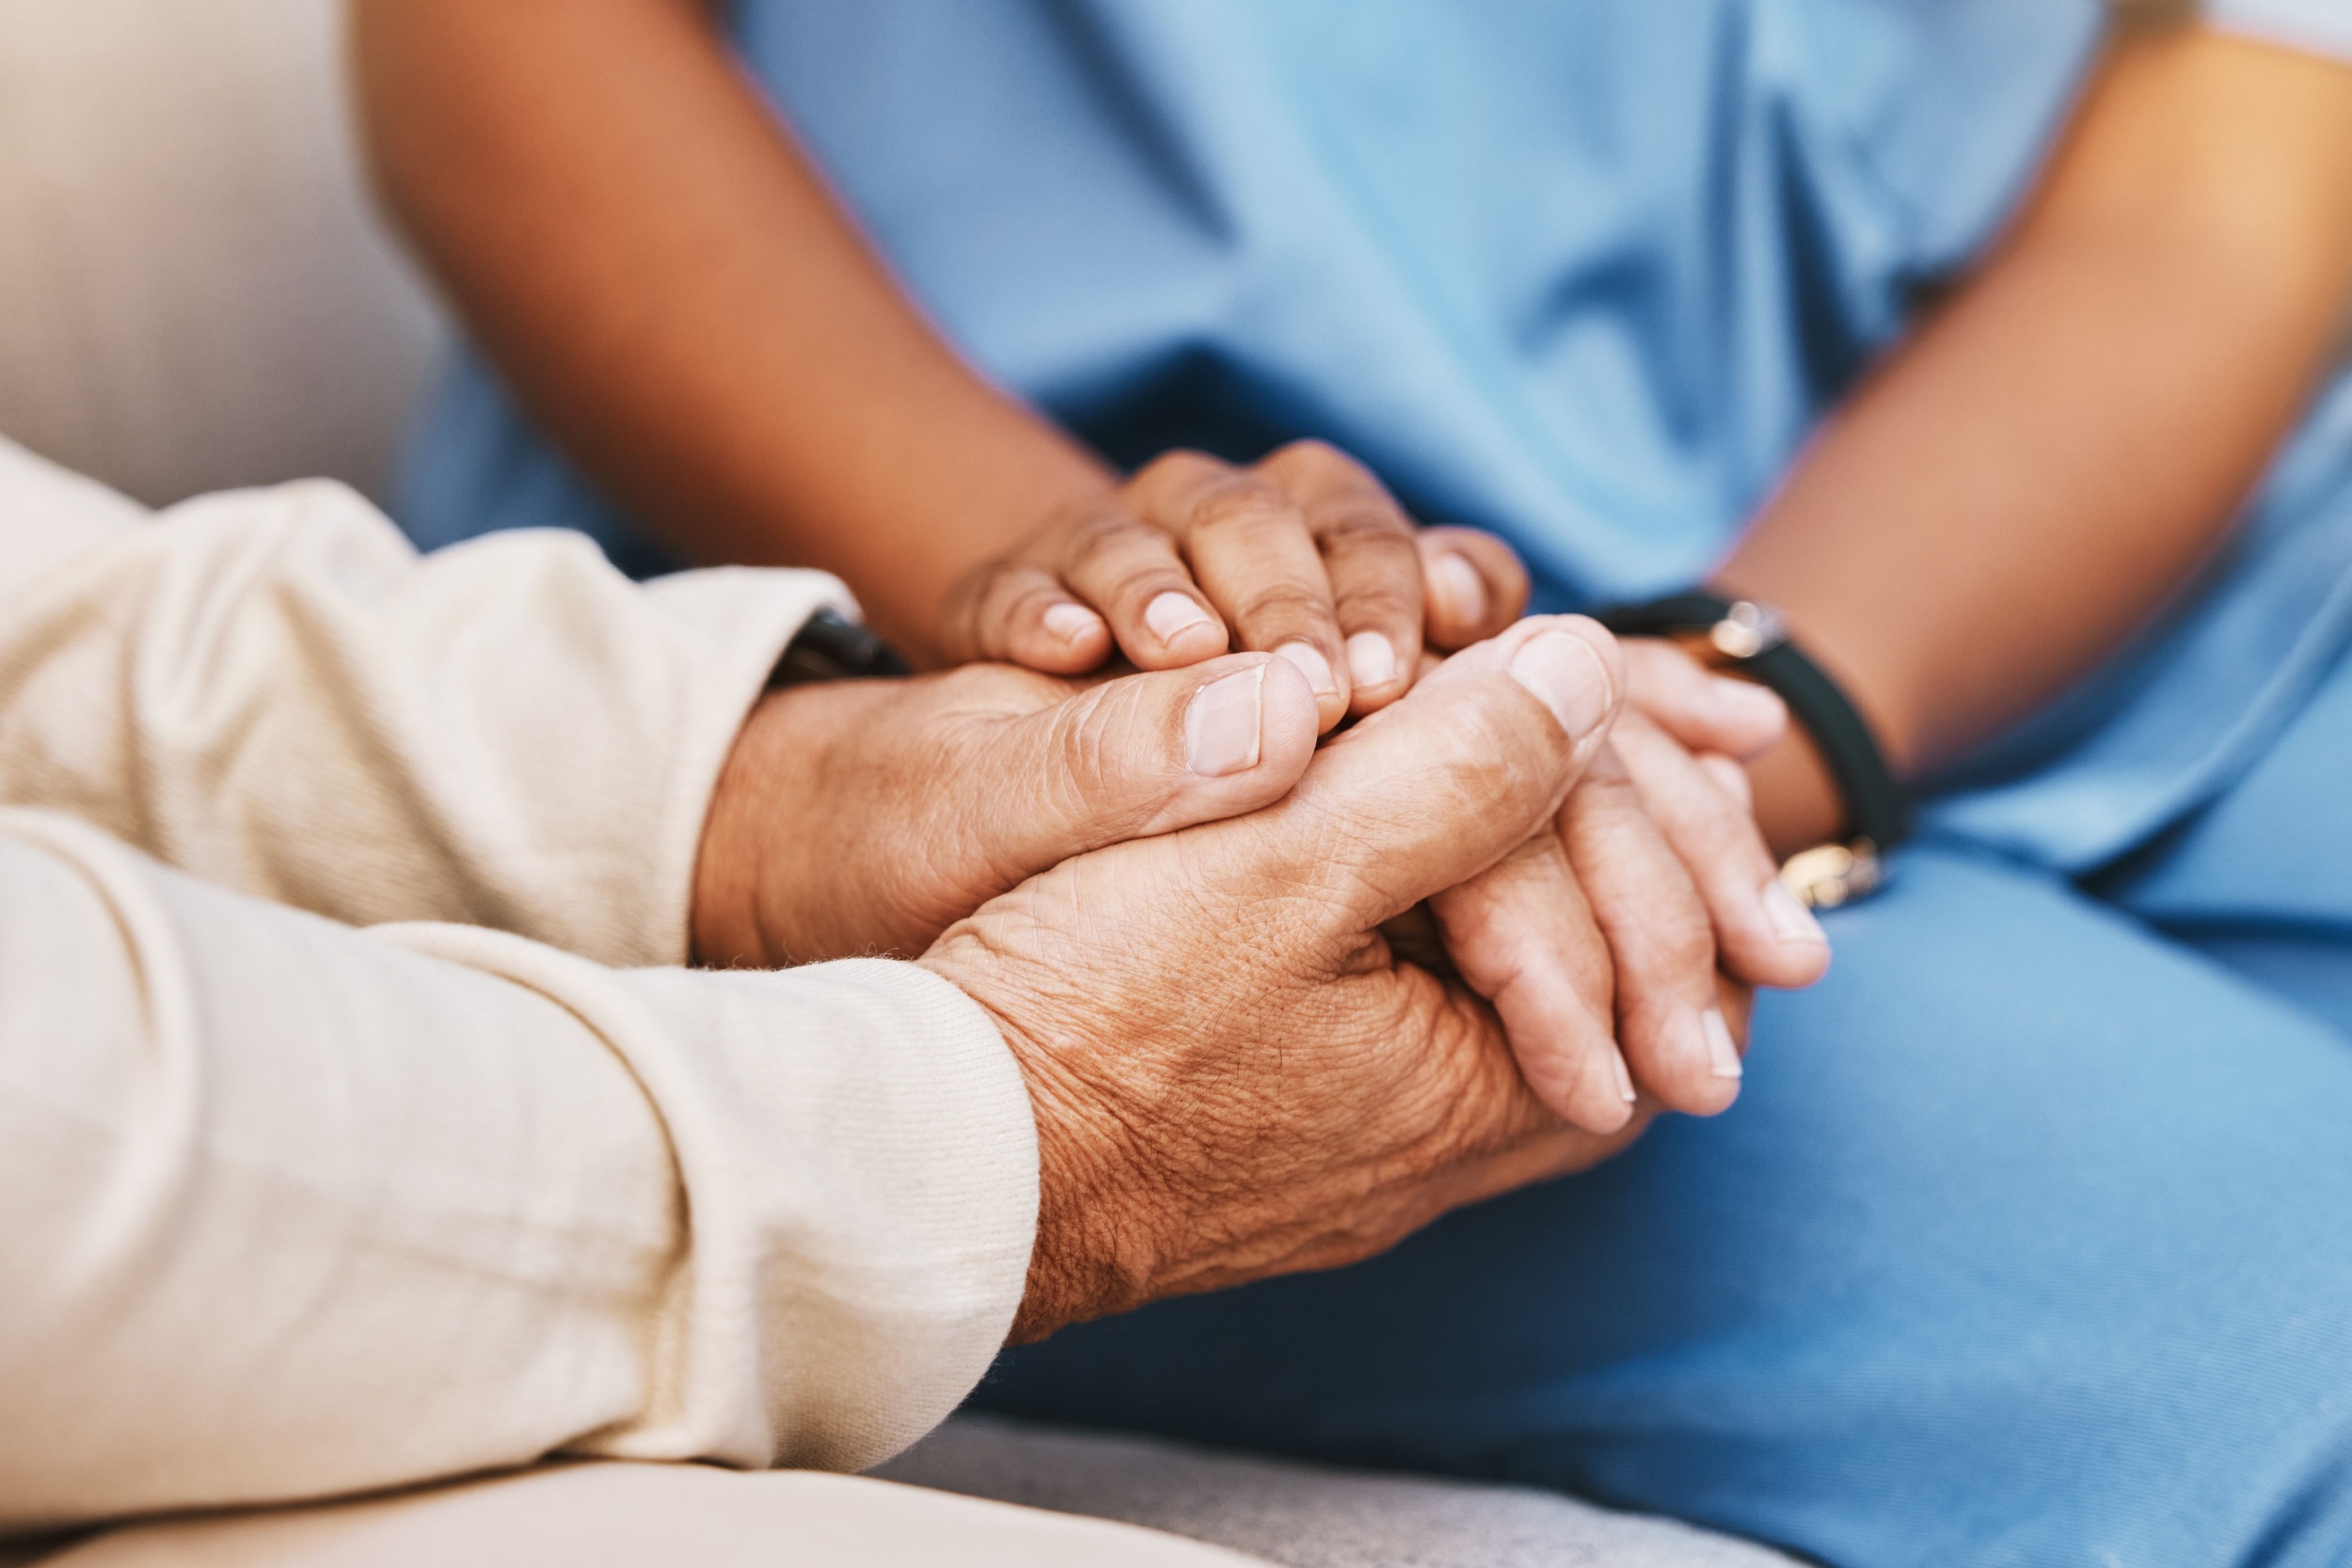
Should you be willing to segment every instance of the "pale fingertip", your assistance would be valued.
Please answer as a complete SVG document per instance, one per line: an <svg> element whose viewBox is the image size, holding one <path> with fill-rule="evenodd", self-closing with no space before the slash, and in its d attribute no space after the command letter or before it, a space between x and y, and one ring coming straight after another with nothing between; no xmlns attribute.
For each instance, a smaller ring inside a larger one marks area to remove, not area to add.
<svg viewBox="0 0 2352 1568"><path fill-rule="evenodd" d="M1395 648L1387 637L1376 632L1363 631L1347 638L1345 649L1351 681L1359 690L1385 687L1396 678L1398 663Z"/></svg>
<svg viewBox="0 0 2352 1568"><path fill-rule="evenodd" d="M1194 774L1203 777L1223 777L1257 767L1263 753L1263 684L1267 665L1262 663L1206 684L1193 696L1186 712L1187 764Z"/></svg>
<svg viewBox="0 0 2352 1568"><path fill-rule="evenodd" d="M1507 670L1510 676L1547 706L1571 740L1581 739L1606 721L1614 705L1613 681L1598 652L1584 639L1565 631L1547 631L1530 639L1513 655Z"/></svg>
<svg viewBox="0 0 2352 1568"><path fill-rule="evenodd" d="M1319 699L1337 695L1339 689L1329 662L1319 649L1303 641L1293 641L1274 649L1276 656L1290 663L1306 678L1310 688Z"/></svg>
<svg viewBox="0 0 2352 1568"><path fill-rule="evenodd" d="M1180 641L1206 642L1204 633L1214 629L1215 624L1210 615L1191 596L1170 589L1154 597L1144 610L1143 620L1148 630L1165 645L1172 649Z"/></svg>
<svg viewBox="0 0 2352 1568"><path fill-rule="evenodd" d="M1700 1021L1711 1073L1717 1079L1735 1080L1743 1077L1743 1064L1724 1015L1719 1008L1708 1008L1701 1016Z"/></svg>
<svg viewBox="0 0 2352 1568"><path fill-rule="evenodd" d="M1488 612L1489 596L1483 576L1466 557L1450 550L1436 554L1426 564L1424 589L1442 618L1454 628L1467 630L1483 625Z"/></svg>
<svg viewBox="0 0 2352 1568"><path fill-rule="evenodd" d="M1104 627L1104 623L1094 610L1073 601L1060 601L1048 608L1041 617L1041 625L1049 635L1065 643L1076 644ZM1147 623L1151 613L1147 610Z"/></svg>
<svg viewBox="0 0 2352 1568"><path fill-rule="evenodd" d="M1621 1053L1613 1050L1609 1053L1609 1061L1619 1098L1629 1106L1637 1101L1638 1096L1626 1062Z"/></svg>
<svg viewBox="0 0 2352 1568"><path fill-rule="evenodd" d="M1760 895L1767 916L1776 936L1787 944L1826 949L1829 943L1826 934L1815 916L1778 877L1774 876L1762 886Z"/></svg>
<svg viewBox="0 0 2352 1568"><path fill-rule="evenodd" d="M1787 709L1784 701L1772 690L1756 683L1727 676L1708 676L1707 700L1718 723L1746 732L1777 734L1787 723Z"/></svg>

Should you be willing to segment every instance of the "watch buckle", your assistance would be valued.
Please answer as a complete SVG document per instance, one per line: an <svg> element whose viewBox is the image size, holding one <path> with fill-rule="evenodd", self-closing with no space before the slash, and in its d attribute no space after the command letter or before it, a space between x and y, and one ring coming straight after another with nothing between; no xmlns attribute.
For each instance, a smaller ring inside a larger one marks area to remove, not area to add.
<svg viewBox="0 0 2352 1568"><path fill-rule="evenodd" d="M1732 604L1721 619L1707 630L1708 641L1722 657L1734 661L1750 660L1788 641L1786 624L1779 612L1768 606L1742 599Z"/></svg>
<svg viewBox="0 0 2352 1568"><path fill-rule="evenodd" d="M1879 886L1883 878L1882 863L1876 846L1867 836L1845 843L1828 843L1793 854L1780 868L1781 882L1807 908L1820 910L1832 909L1867 895Z"/></svg>

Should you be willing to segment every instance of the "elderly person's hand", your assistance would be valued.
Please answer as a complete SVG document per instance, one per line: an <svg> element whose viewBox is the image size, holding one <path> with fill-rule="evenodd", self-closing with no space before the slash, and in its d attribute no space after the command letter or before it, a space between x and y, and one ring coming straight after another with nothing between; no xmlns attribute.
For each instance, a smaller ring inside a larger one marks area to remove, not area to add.
<svg viewBox="0 0 2352 1568"><path fill-rule="evenodd" d="M1089 850L1252 811L1281 797L1308 766L1319 713L1292 663L1259 654L1083 687L1004 666L977 666L906 681L845 682L790 689L766 698L746 725L714 797L696 880L694 947L703 962L771 966L867 953L920 951L955 921L1032 875ZM1777 736L1781 711L1768 692L1708 675L1661 643L1627 644L1628 671L1599 628L1573 622L1604 657L1629 705L1556 816L1490 870L1389 924L1406 957L1463 980L1497 1006L1536 1094L1554 1111L1592 1132L1614 1132L1633 1117L1638 1087L1668 1109L1712 1115L1736 1099L1748 986L1809 983L1828 961L1817 927L1774 925L1758 891L1772 873L1724 752L1746 753Z"/></svg>
<svg viewBox="0 0 2352 1568"><path fill-rule="evenodd" d="M1067 1323L1261 1276L1339 1264L1378 1251L1448 1209L1600 1160L1634 1135L1636 1121L1605 1137L1568 1125L1529 1088L1519 1063L1542 1060L1548 1042L1533 1035L1514 1042L1471 987L1397 958L1380 927L1423 900L1479 880L1552 823L1580 775L1603 749L1620 685L1613 642L1589 622L1540 618L1448 660L1406 697L1324 747L1289 796L1263 811L1081 856L1027 881L954 927L922 958L993 1013L1027 1075L1039 1130L1043 1184L1039 1237L1016 1338L1036 1338ZM1534 944L1523 955L1526 984L1572 990L1581 979L1569 954Z"/></svg>
<svg viewBox="0 0 2352 1568"><path fill-rule="evenodd" d="M951 924L1030 876L1089 849L1252 810L1279 798L1299 778L1314 750L1318 708L1306 682L1289 662L1262 653L1230 656L1181 670L1137 675L1088 687L1004 666L974 666L913 679L849 681L791 688L767 696L745 723L715 792L698 865L692 921L695 955L703 963L764 967L867 954L919 952Z"/></svg>
<svg viewBox="0 0 2352 1568"><path fill-rule="evenodd" d="M1642 1092L1667 1108L1703 1116L1725 1110L1739 1094L1745 1017L1754 986L1807 986L1826 971L1830 950L1818 926L1782 889L1750 811L1737 761L1772 744L1787 721L1778 698L1757 687L1710 673L1666 642L1638 640L1619 644L1625 707L1557 816L1483 877L1440 894L1388 928L1390 937L1417 960L1455 972L1498 1008L1534 1090L1560 1115L1592 1132L1613 1132L1632 1119Z"/></svg>

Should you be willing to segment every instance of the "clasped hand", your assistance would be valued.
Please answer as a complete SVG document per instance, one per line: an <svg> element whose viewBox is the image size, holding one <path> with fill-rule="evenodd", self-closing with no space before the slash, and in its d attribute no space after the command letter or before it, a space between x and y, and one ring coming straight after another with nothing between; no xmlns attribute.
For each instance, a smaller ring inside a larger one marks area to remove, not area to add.
<svg viewBox="0 0 2352 1568"><path fill-rule="evenodd" d="M1084 686L994 665L899 681L806 686L769 696L745 726L715 797L697 880L693 930L704 960L770 965L866 953L915 953L993 1012L1023 1065L1037 1114L1045 1196L1022 1336L1165 1295L1361 1257L1459 1203L1605 1158L1662 1107L1711 1114L1736 1097L1745 984L1809 981L1827 958L1816 932L1781 933L1756 891L1772 868L1724 768L1686 753L1677 735L1712 746L1768 738L1778 719L1661 647L1626 651L1589 620L1539 617L1438 664L1409 694L1317 747L1318 696L1292 660L1255 652Z"/></svg>

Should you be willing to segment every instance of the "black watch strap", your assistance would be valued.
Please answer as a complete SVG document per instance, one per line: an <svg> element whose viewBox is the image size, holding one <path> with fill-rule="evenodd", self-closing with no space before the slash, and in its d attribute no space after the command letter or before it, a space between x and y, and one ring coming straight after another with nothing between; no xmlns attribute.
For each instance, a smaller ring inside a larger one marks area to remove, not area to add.
<svg viewBox="0 0 2352 1568"><path fill-rule="evenodd" d="M1793 890L1812 903L1827 906L1867 893L1879 878L1878 857L1908 836L1912 826L1909 796L1889 768L1867 721L1837 684L1788 637L1777 614L1758 604L1694 592L1599 610L1594 617L1617 635L1701 639L1711 647L1716 661L1777 692L1811 737L1834 779L1846 808L1851 841L1793 856L1783 872Z"/></svg>
<svg viewBox="0 0 2352 1568"><path fill-rule="evenodd" d="M781 656L768 682L771 689L821 681L906 675L913 672L901 655L870 630L829 607L813 613Z"/></svg>

